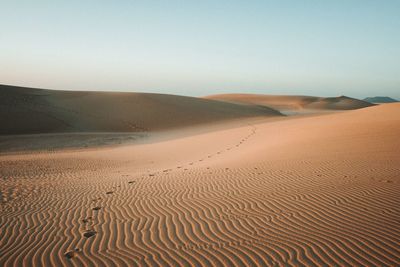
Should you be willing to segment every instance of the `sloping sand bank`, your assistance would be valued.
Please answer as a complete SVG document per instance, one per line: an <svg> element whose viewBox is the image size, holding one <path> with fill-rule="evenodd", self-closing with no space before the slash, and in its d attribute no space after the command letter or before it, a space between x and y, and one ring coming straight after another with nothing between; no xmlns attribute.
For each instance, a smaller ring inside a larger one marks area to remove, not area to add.
<svg viewBox="0 0 400 267"><path fill-rule="evenodd" d="M158 142L111 148L66 152L0 156L1 197L0 212L0 266L218 266L400 266L400 140L400 104L387 104L344 113L307 117L290 118L269 122L248 124L243 119L243 126Z"/></svg>
<svg viewBox="0 0 400 267"><path fill-rule="evenodd" d="M137 132L156 131L223 121L241 118L281 116L279 112L268 107L247 106L205 99L173 95L142 93L128 93L60 91L38 89L0 85L0 135L57 133L108 132Z"/></svg>

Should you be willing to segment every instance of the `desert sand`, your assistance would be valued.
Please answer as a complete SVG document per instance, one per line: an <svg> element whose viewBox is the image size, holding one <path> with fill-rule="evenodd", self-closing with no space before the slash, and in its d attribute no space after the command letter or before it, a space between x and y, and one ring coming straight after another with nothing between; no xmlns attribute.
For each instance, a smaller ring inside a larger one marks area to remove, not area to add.
<svg viewBox="0 0 400 267"><path fill-rule="evenodd" d="M77 91L59 91L0 85L0 114L6 114L0 117L0 135L55 133L67 133L120 132L133 132L156 131L236 119L241 118L263 116L282 116L279 112L271 108L253 105L247 106L206 99L173 95L142 93L103 92Z"/></svg>
<svg viewBox="0 0 400 267"><path fill-rule="evenodd" d="M230 103L243 104L247 106L263 106L275 109L283 113L292 115L296 114L313 113L320 113L324 111L345 110L350 110L373 106L373 104L365 101L344 96L336 97L326 97L304 96L282 95L268 95L246 94L221 94L219 95L212 95L204 97L206 99L211 99L218 100Z"/></svg>
<svg viewBox="0 0 400 267"><path fill-rule="evenodd" d="M88 132L108 129L124 132L147 132L147 136L131 143L101 147L92 146L49 151L3 152L0 156L1 200L0 209L0 266L400 266L400 260L400 124L400 104L386 104L341 112L294 116L282 116L273 109L247 104L231 104L220 101L147 95L136 95L131 98L147 99L152 106L146 109L147 119L143 119L140 114L112 123L118 113L129 114L121 103L116 108L121 110L104 119L111 110L98 107L109 95L97 95L98 99L61 92L69 97L50 96L43 91L37 91L41 96L36 95L32 114L43 122L42 127L35 123L26 128L9 123L4 135L43 133L46 125L54 125L48 131L55 133L80 130ZM86 116L95 106L101 114L89 128ZM72 128L56 121L62 117L63 122L75 123ZM23 97L18 96L15 102L19 106ZM156 120L159 114L171 114ZM78 97L77 101L69 101L70 97ZM60 106L69 108L60 112ZM120 97L113 99L119 104ZM3 117L2 124L9 122ZM40 113L45 106L45 115Z"/></svg>

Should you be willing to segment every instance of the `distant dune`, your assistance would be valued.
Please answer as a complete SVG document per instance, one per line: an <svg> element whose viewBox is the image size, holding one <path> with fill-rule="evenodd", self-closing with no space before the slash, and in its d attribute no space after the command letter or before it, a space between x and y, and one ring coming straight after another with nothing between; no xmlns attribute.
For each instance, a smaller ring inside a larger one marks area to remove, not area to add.
<svg viewBox="0 0 400 267"><path fill-rule="evenodd" d="M247 106L205 99L172 95L141 93L84 92L47 90L0 85L0 135L23 134L50 133L81 132L138 132L160 130L247 117L272 116L278 116L282 115L277 111L267 107Z"/></svg>
<svg viewBox="0 0 400 267"><path fill-rule="evenodd" d="M377 96L373 97L368 97L362 100L371 103L392 103L399 102L399 101L390 97L384 96Z"/></svg>
<svg viewBox="0 0 400 267"><path fill-rule="evenodd" d="M249 105L257 105L266 106L278 110L282 112L289 111L312 110L349 110L362 108L372 106L373 104L360 100L344 96L336 97L330 97L326 98L322 97L306 96L297 96L275 95L240 94L222 94L207 96L204 98L229 102L232 103L237 103Z"/></svg>

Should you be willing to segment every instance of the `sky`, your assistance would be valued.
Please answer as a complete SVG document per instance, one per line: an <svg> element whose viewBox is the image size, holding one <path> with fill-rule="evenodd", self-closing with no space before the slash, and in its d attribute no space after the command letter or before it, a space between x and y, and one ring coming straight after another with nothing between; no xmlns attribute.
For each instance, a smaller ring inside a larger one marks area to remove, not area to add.
<svg viewBox="0 0 400 267"><path fill-rule="evenodd" d="M0 83L5 84L64 90L103 90L151 92L198 96L223 93L291 94L326 96L346 95L360 98L368 96L382 95L400 98L400 0L378 0L296 0L263 1L249 0L156 1L150 0L108 1L6 0L0 0Z"/></svg>

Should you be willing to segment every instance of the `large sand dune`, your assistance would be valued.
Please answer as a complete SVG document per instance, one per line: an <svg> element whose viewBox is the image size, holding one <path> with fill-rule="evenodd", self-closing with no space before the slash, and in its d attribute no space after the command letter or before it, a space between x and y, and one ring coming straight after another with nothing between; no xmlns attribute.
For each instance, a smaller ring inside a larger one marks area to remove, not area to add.
<svg viewBox="0 0 400 267"><path fill-rule="evenodd" d="M234 103L239 103L249 105L253 105L266 106L284 112L294 111L299 112L304 111L308 112L318 110L352 110L372 106L373 104L360 100L344 96L336 97L325 97L303 96L277 95L268 95L246 94L222 94L218 95L205 96L205 99L211 99Z"/></svg>
<svg viewBox="0 0 400 267"><path fill-rule="evenodd" d="M163 130L168 129L247 117L276 116L282 115L277 111L266 107L246 106L204 99L172 95L141 93L82 92L46 90L0 85L0 135L49 133L82 132L137 132Z"/></svg>
<svg viewBox="0 0 400 267"><path fill-rule="evenodd" d="M240 266L400 266L400 141L400 104L388 104L358 110L326 115L292 118L256 123L243 119L243 126L147 144L64 152L5 155L0 157L1 196L0 213L0 266Z"/></svg>

